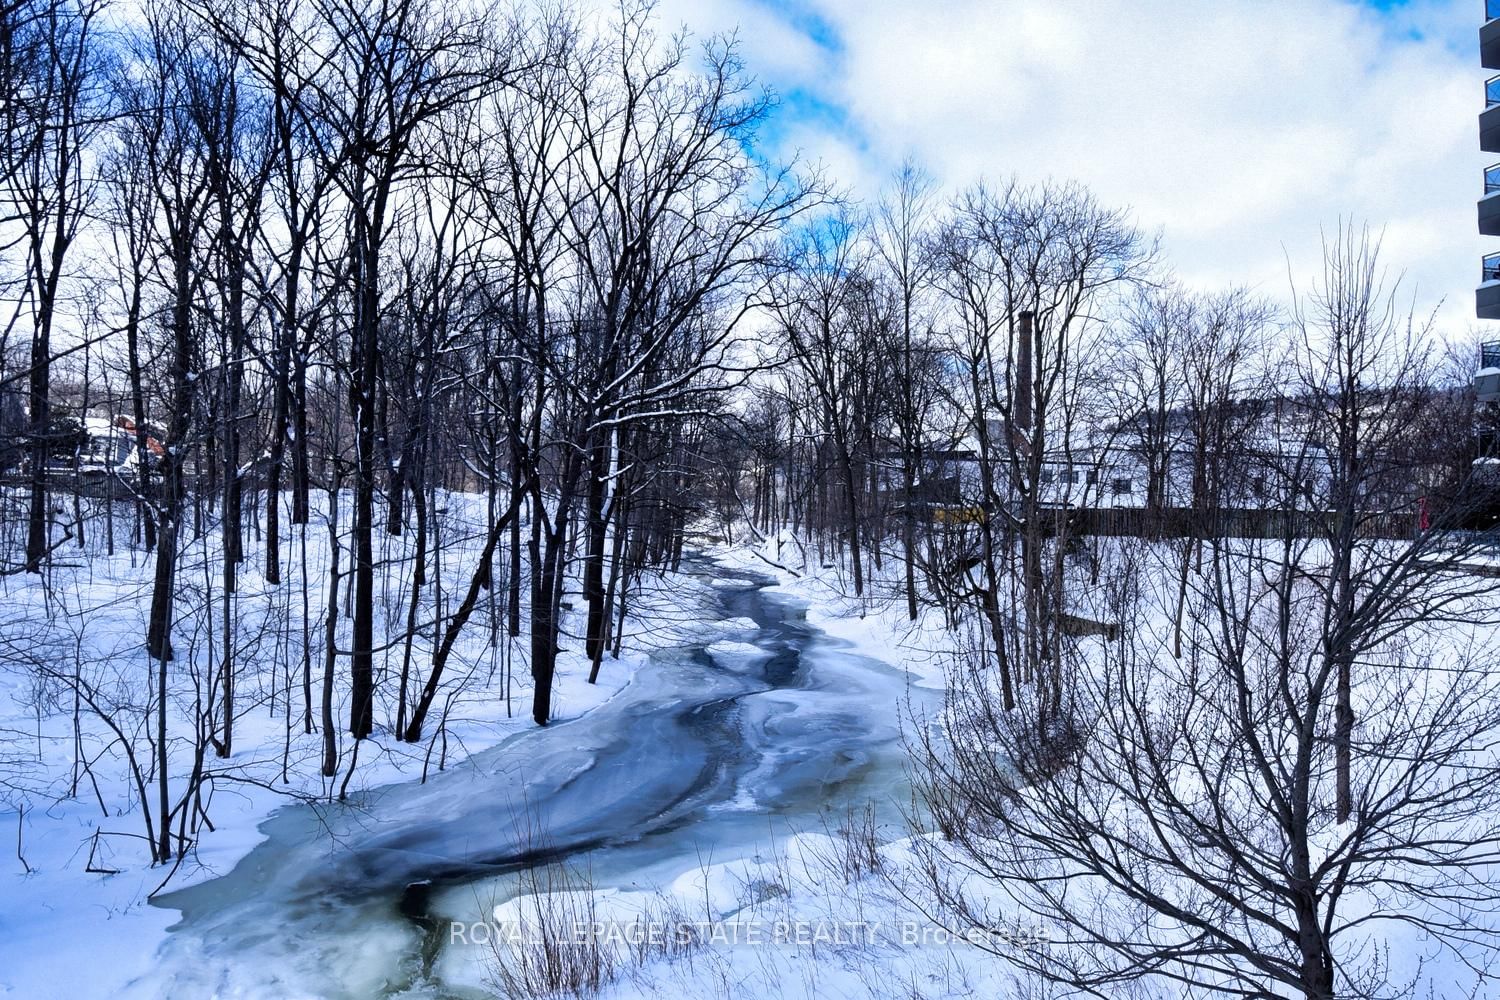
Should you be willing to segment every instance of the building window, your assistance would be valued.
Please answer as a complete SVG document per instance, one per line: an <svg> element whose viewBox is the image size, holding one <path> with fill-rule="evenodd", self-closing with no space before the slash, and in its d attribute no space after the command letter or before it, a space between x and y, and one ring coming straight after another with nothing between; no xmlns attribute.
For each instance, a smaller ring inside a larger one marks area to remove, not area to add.
<svg viewBox="0 0 1500 1000"><path fill-rule="evenodd" d="M1129 495L1132 491L1132 480L1127 477L1116 477L1111 480L1110 484L1113 495L1119 496L1124 495Z"/></svg>

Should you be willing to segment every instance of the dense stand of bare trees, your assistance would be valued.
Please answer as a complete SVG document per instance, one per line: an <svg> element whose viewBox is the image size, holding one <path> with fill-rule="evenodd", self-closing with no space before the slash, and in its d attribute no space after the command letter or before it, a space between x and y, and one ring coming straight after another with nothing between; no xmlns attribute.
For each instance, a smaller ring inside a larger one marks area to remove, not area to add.
<svg viewBox="0 0 1500 1000"><path fill-rule="evenodd" d="M3 396L25 395L26 426L7 425L8 502L25 505L25 542L6 532L5 573L45 575L85 527L59 507L58 463L89 403L59 390L53 373L92 365L96 420L125 418L143 462L110 473L107 495L134 510L133 544L155 569L140 648L153 677L132 721L101 697L97 711L146 740L136 770L154 859L173 859L200 820L206 754L232 758L237 720L266 703L264 690L245 703L246 628L265 628L264 606L301 607L301 639L277 638L302 675L269 696L304 732L323 729L325 776L340 769L340 727L357 742L384 726L398 739L422 741L443 709L455 649L485 621L493 651L523 642L535 722L547 723L570 586L580 589L590 681L623 644L632 591L644 572L676 567L729 392L745 379L742 318L780 266L781 237L823 199L811 175L757 159L753 142L771 99L745 76L732 41L665 36L649 5L630 3L599 19L556 9L426 0L163 3L111 10L100 0L17 0L4 6L4 291ZM449 491L487 497L477 537L450 534ZM310 567L324 574L325 609L310 606ZM176 732L172 705L192 704L193 733ZM194 761L185 789L178 781L177 746ZM410 537L411 549L393 549L379 539Z"/></svg>
<svg viewBox="0 0 1500 1000"><path fill-rule="evenodd" d="M1267 338L1271 312L1242 293L1178 299L1171 288L1142 291L1124 311L1126 379L1115 387L1140 432L1130 434L1143 455L1151 502L1183 511L1181 539L1096 538L1089 561L1055 553L1056 583L1109 628L1101 638L1065 637L1056 651L1065 700L1044 684L1025 684L1013 698L977 639L959 655L942 740L922 738L928 805L942 838L924 842L927 880L946 918L972 927L1029 918L1056 928L1052 950L1009 956L1044 977L1099 996L1142 978L1197 995L1399 996L1425 983L1420 959L1383 950L1388 935L1415 927L1446 965L1481 977L1493 964L1500 812L1492 747L1500 729L1497 678L1486 651L1498 619L1494 581L1471 563L1490 544L1482 534L1453 530L1488 492L1446 454L1472 427L1440 427L1463 410L1462 393L1434 376L1435 346L1397 300L1368 234L1345 228L1327 243L1325 269L1282 324L1290 338ZM1264 530L1246 531L1230 514L1250 496L1285 516ZM1034 722L1060 709L1062 723L1039 733Z"/></svg>
<svg viewBox="0 0 1500 1000"><path fill-rule="evenodd" d="M842 570L852 597L935 607L962 638L942 739L919 727L926 803L943 838L924 842L937 918L982 930L1018 920L1054 927L1063 947L1017 959L1040 976L1100 995L1142 978L1216 995L1395 996L1421 979L1418 965L1380 954L1380 940L1397 925L1415 926L1461 964L1491 967L1500 822L1492 748L1500 721L1496 676L1484 651L1497 623L1495 585L1481 564L1490 536L1471 529L1494 503L1467 378L1440 372L1444 349L1399 299L1370 233L1348 225L1327 239L1324 270L1284 313L1242 288L1189 292L1162 272L1149 240L1077 187L975 187L935 207L908 169L869 218L847 209L799 236L773 295L777 356L748 408L721 510Z"/></svg>

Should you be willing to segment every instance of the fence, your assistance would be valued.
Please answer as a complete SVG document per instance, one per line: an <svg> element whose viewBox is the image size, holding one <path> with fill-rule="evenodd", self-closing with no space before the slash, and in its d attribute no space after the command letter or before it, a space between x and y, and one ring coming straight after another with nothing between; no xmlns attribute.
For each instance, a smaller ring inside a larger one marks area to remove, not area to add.
<svg viewBox="0 0 1500 1000"><path fill-rule="evenodd" d="M1212 511L1189 508L1076 508L1050 511L1053 521L1049 533L1057 533L1066 518L1067 530L1077 535L1123 536L1157 538L1178 537L1231 537L1254 538L1309 537L1331 534L1338 527L1338 514L1317 511L1243 508L1222 508ZM1415 513L1363 513L1357 517L1356 532L1363 537L1410 539L1416 534L1418 517Z"/></svg>

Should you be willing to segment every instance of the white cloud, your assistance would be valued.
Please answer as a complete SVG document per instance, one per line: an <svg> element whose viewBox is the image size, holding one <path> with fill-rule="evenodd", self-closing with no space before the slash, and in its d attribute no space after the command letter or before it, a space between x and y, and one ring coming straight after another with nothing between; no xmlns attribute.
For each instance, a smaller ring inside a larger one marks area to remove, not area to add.
<svg viewBox="0 0 1500 1000"><path fill-rule="evenodd" d="M680 1L665 12L704 32L740 22L750 68L776 87L802 87L847 112L847 128L830 130L811 122L788 128L787 139L828 162L845 182L868 195L903 154L914 151L942 180L955 187L981 176L1080 179L1109 204L1130 206L1143 226L1162 229L1168 258L1194 283L1247 282L1279 297L1286 289L1284 248L1301 274L1316 265L1320 227L1332 228L1342 215L1385 227L1387 263L1405 271L1424 311L1444 299L1444 329L1460 333L1470 325L1479 254L1500 244L1476 235L1474 205L1486 156L1478 151L1476 117L1483 103L1476 37L1482 10L1477 0L1413 4L1387 15L1345 0L1282 0L1270 3L1115 0L965 0L943 4L888 0L810 0L805 9L829 25L841 44L831 52L794 31L790 18L759 0L715 0L707 6Z"/></svg>

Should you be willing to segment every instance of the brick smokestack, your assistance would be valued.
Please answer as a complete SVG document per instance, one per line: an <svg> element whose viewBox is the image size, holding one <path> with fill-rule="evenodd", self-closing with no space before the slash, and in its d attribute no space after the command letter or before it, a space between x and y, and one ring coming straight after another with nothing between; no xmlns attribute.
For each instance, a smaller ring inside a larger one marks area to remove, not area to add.
<svg viewBox="0 0 1500 1000"><path fill-rule="evenodd" d="M1033 349L1035 336L1033 312L1027 310L1019 313L1019 341L1016 358L1016 379L1014 409L1014 424L1018 430L1029 435L1032 425Z"/></svg>

